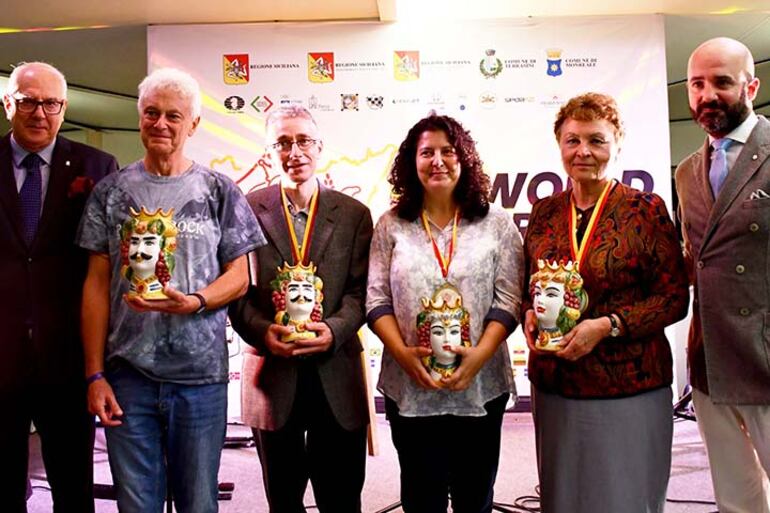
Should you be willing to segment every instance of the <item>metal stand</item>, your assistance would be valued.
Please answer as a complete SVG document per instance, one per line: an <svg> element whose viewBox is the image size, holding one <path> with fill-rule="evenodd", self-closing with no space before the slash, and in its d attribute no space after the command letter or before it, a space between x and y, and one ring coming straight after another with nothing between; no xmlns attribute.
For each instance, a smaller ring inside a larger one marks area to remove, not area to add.
<svg viewBox="0 0 770 513"><path fill-rule="evenodd" d="M682 396L679 399L673 406L673 417L692 421L696 421L696 417L695 412L692 406L692 389L689 384L685 386Z"/></svg>
<svg viewBox="0 0 770 513"><path fill-rule="evenodd" d="M377 511L374 513L387 513L396 509L402 506L402 505L401 501L397 501L383 509Z"/></svg>

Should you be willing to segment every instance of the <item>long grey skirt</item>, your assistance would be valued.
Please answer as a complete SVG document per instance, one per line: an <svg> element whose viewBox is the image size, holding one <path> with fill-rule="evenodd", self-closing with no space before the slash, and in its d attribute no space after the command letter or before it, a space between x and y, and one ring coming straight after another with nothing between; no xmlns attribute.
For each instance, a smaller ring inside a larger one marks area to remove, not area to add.
<svg viewBox="0 0 770 513"><path fill-rule="evenodd" d="M663 513L670 470L673 427L671 389L665 388L626 398L612 399L570 399L538 391L532 386L533 414L535 422L536 442L542 513Z"/></svg>

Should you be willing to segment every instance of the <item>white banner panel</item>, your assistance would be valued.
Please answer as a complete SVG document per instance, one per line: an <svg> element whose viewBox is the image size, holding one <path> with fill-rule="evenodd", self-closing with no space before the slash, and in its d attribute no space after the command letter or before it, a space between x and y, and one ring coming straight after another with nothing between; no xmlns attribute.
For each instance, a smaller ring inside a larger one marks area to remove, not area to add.
<svg viewBox="0 0 770 513"><path fill-rule="evenodd" d="M172 65L189 72L199 80L205 95L200 128L187 145L188 156L235 179L245 192L276 182L280 172L264 153L264 117L281 104L300 103L314 114L324 139L324 157L318 173L324 184L349 193L369 206L376 220L389 204L388 171L398 147L410 127L431 110L454 116L470 129L494 186L494 201L508 208L522 230L533 202L567 186L552 128L558 107L574 95L589 91L609 93L618 100L627 131L615 176L624 183L659 194L671 206L670 162L663 17L638 16L427 23L340 23L153 26L148 29L149 69ZM523 339L519 333L511 338L518 389L527 395ZM371 362L376 375L381 347L375 337L367 336ZM233 362L234 373L241 366Z"/></svg>

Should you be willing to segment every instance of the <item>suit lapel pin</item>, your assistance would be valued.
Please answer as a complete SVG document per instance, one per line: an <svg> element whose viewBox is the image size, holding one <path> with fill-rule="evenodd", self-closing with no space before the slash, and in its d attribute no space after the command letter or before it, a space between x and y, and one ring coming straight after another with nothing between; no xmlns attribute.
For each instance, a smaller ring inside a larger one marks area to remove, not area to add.
<svg viewBox="0 0 770 513"><path fill-rule="evenodd" d="M70 161L68 160L66 161L65 162L65 166L70 166Z"/></svg>
<svg viewBox="0 0 770 513"><path fill-rule="evenodd" d="M758 155L757 154L753 154L752 156L752 160L756 160L758 159Z"/></svg>

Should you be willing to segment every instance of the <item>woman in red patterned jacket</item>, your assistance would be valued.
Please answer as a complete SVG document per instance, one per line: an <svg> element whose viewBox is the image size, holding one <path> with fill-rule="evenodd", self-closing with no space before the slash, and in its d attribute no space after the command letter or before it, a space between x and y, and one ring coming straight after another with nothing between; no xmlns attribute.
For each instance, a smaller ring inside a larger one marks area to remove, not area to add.
<svg viewBox="0 0 770 513"><path fill-rule="evenodd" d="M564 337L559 351L542 351L536 347L537 319L532 307L532 289L524 301L525 332L530 350L529 369L532 390L543 513L662 513L670 468L672 432L672 355L663 329L686 315L689 297L686 274L676 231L662 199L653 193L640 192L615 181L610 175L616 161L624 132L615 101L607 95L589 93L574 98L561 108L554 127L565 171L572 180L572 188L535 203L525 237L526 265L530 275L538 272L538 259L546 263L577 262L589 303L576 325Z"/></svg>

